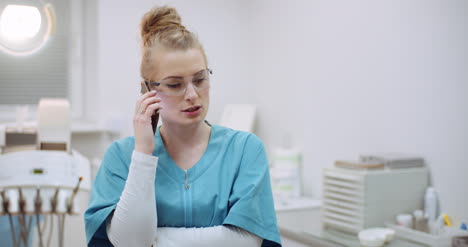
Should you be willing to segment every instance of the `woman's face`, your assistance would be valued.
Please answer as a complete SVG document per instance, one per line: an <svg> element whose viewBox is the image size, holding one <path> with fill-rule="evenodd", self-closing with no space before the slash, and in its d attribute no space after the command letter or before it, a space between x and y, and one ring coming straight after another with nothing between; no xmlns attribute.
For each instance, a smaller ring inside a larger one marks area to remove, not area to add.
<svg viewBox="0 0 468 247"><path fill-rule="evenodd" d="M197 89L192 82L191 77L201 71L207 69L204 58L200 50L193 48L194 49L170 51L160 49L155 52L153 57L154 73L149 79L153 81L169 80L167 78L175 78L185 77L186 92L180 96L168 95L162 91L156 95L161 99L161 105L160 116L164 124L173 125L191 125L199 123L203 121L207 115L209 104L209 87L202 89Z"/></svg>

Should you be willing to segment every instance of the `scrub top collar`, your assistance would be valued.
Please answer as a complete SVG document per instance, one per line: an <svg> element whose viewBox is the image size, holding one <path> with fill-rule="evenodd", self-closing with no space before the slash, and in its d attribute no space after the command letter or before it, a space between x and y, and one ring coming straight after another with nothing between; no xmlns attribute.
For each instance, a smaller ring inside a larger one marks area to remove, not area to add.
<svg viewBox="0 0 468 247"><path fill-rule="evenodd" d="M188 182L192 183L209 168L212 162L208 162L216 155L217 151L215 147L215 141L218 136L218 130L216 126L211 124L205 120L205 123L211 126L209 141L206 149L201 158L191 168L186 171L177 166L167 151L162 139L160 132L160 125L157 129L155 137L155 150L152 155L159 157L158 163L158 167L162 170L177 183L185 183L186 173L188 176Z"/></svg>

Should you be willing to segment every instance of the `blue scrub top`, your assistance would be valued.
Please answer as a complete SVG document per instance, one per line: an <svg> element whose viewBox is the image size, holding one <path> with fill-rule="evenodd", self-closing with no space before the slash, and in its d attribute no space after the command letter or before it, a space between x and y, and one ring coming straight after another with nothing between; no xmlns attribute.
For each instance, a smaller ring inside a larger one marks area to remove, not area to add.
<svg viewBox="0 0 468 247"><path fill-rule="evenodd" d="M198 162L191 168L186 171L178 167L169 155L162 141L158 127L155 136L155 148L153 155L159 157L155 185L155 189L158 217L158 227L206 227L222 225L233 225L249 231L264 239L262 246L281 246L280 235L278 230L271 189L267 157L262 142L256 135L211 124L212 128L209 141L206 151ZM115 208L117 203L124 188L134 147L134 136L116 141L111 144L105 154L92 188L89 206L85 213L85 221L88 246L112 246L108 239L106 231L105 220Z"/></svg>

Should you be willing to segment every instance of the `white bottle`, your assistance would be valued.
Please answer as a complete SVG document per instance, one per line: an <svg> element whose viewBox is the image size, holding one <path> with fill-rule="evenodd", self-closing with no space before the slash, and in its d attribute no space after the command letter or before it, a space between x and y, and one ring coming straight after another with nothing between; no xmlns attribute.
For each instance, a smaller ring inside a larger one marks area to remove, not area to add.
<svg viewBox="0 0 468 247"><path fill-rule="evenodd" d="M433 222L437 219L438 215L438 200L436 192L434 188L432 187L428 187L425 194L424 203L424 207L425 213L428 217L429 222Z"/></svg>

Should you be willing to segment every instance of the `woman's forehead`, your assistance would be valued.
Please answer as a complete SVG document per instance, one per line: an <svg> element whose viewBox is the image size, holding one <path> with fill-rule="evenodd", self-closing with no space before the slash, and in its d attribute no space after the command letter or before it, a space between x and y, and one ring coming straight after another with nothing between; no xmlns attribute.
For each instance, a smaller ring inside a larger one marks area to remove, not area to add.
<svg viewBox="0 0 468 247"><path fill-rule="evenodd" d="M154 70L153 78L158 80L169 76L179 76L183 77L190 76L206 68L204 57L200 49L192 48L193 49L181 50L167 50L159 49L153 53L154 55L152 60L154 64L155 72Z"/></svg>

